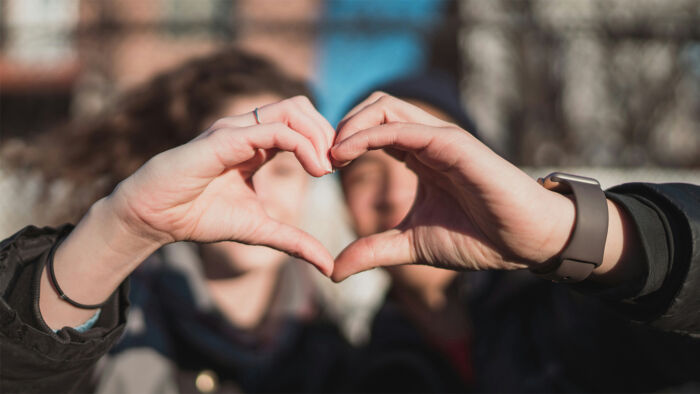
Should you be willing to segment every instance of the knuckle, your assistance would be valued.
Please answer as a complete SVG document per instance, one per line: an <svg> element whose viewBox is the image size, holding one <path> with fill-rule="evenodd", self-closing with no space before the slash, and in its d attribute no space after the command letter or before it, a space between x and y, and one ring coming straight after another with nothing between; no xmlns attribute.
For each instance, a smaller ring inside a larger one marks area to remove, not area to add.
<svg viewBox="0 0 700 394"><path fill-rule="evenodd" d="M449 148L464 146L465 143L468 143L469 133L462 129L456 126L451 125L439 128L442 132L437 135L436 143L441 143L444 145L444 149L451 149Z"/></svg>
<svg viewBox="0 0 700 394"><path fill-rule="evenodd" d="M398 99L390 95L384 94L386 95L381 96L377 101L378 104L383 105L381 106L391 107L398 103Z"/></svg>
<svg viewBox="0 0 700 394"><path fill-rule="evenodd" d="M294 106L294 101L295 97L289 97L291 98L287 98L277 103L276 105L278 105L284 108L285 109L287 109Z"/></svg>
<svg viewBox="0 0 700 394"><path fill-rule="evenodd" d="M307 107L311 105L311 101L306 96L302 95L298 95L288 99L289 105L290 105L296 108L300 108Z"/></svg>
<svg viewBox="0 0 700 394"><path fill-rule="evenodd" d="M275 130L279 130L283 132L287 132L290 130L289 129L286 124L278 121L274 122L269 124L270 127Z"/></svg>
<svg viewBox="0 0 700 394"><path fill-rule="evenodd" d="M291 129L285 124L280 122L270 123L270 130L276 135L280 137L287 138L291 138L293 139L298 138L298 134Z"/></svg>
<svg viewBox="0 0 700 394"><path fill-rule="evenodd" d="M451 135L456 138L461 137L463 137L470 134L469 132L453 124L449 124L448 126L445 126L445 128L450 134Z"/></svg>
<svg viewBox="0 0 700 394"><path fill-rule="evenodd" d="M224 132L228 129L224 127L212 127L207 133L207 137L211 138L218 139L222 138L226 133Z"/></svg>
<svg viewBox="0 0 700 394"><path fill-rule="evenodd" d="M232 127L232 122L230 118L224 117L226 118L221 118L213 122L210 128L214 131L219 130L217 129Z"/></svg>
<svg viewBox="0 0 700 394"><path fill-rule="evenodd" d="M301 105L310 105L312 104L310 100L307 96L303 95L297 95L292 98L295 102Z"/></svg>
<svg viewBox="0 0 700 394"><path fill-rule="evenodd" d="M382 91L374 91L370 96L371 99L377 100L385 96L388 96L388 94Z"/></svg>

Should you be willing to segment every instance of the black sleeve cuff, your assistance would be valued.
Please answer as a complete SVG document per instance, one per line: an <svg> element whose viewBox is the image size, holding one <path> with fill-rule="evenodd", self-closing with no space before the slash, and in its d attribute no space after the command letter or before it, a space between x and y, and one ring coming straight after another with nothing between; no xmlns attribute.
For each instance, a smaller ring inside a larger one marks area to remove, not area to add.
<svg viewBox="0 0 700 394"><path fill-rule="evenodd" d="M629 214L641 243L642 253L642 262L644 274L638 281L636 287L639 291L628 296L635 298L640 297L657 291L662 287L668 273L672 266L672 258L673 242L671 238L671 230L665 214L658 206L648 199L636 194L627 195L619 193L607 192L607 197L616 203Z"/></svg>
<svg viewBox="0 0 700 394"><path fill-rule="evenodd" d="M700 325L700 318L692 305L694 296L688 295L698 293L696 281L700 280L692 273L700 269L700 264L695 251L698 246L694 239L698 224L697 218L700 190L699 186L679 184L655 184L631 183L614 187L606 193L607 197L618 204L629 213L639 236L643 258L644 274L637 280L611 288L603 288L587 282L577 285L576 289L612 301L615 308L633 320L652 323L658 327L673 331L694 332Z"/></svg>
<svg viewBox="0 0 700 394"><path fill-rule="evenodd" d="M17 391L30 392L62 391L74 387L84 380L99 358L107 352L121 336L125 326L128 303L128 285L126 280L105 305L99 319L92 328L82 334L71 328L64 328L55 333L44 323L39 311L38 298L40 275L45 264L51 246L71 232L73 226L64 226L56 230L49 228L40 229L31 225L0 244L0 350L3 360L0 364L0 391L13 392Z"/></svg>
<svg viewBox="0 0 700 394"><path fill-rule="evenodd" d="M10 307L15 310L22 321L37 330L50 334L54 332L44 321L39 308L39 287L42 272L47 262L50 247L30 264L25 265L17 274L14 286L8 290L6 300ZM88 338L100 338L119 325L120 308L126 306L119 301L120 290L118 289L105 303L99 318L91 328L83 333L79 333L68 326L58 331L57 335L67 337L74 341L82 342ZM53 244L61 241L67 237L74 227L70 225L64 225L57 230L52 238Z"/></svg>
<svg viewBox="0 0 700 394"><path fill-rule="evenodd" d="M656 206L648 200L642 197L634 195L628 195L608 191L605 196L616 203L628 213L629 217L633 220L633 224L641 242L641 259L638 263L642 266L641 275L633 280L611 287L603 286L591 281L586 281L573 286L577 291L612 301L634 302L636 298L655 292L661 288L671 265L670 252L671 247L670 232L665 218Z"/></svg>

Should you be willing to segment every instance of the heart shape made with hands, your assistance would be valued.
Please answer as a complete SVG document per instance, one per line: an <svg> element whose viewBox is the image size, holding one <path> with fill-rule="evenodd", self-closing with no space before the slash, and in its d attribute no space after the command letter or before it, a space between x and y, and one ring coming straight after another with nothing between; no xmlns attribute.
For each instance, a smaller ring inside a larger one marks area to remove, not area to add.
<svg viewBox="0 0 700 394"><path fill-rule="evenodd" d="M535 181L485 146L465 130L435 117L415 106L382 93L375 93L351 110L339 124L336 131L306 98L294 98L261 107L257 117L252 113L220 119L211 128L189 143L159 154L121 184L115 199L132 220L142 225L138 230L161 244L181 240L203 242L232 241L271 247L308 261L337 282L354 273L375 267L415 263L455 269L523 269L528 261L543 261L566 242L574 215L573 204L564 197L544 191ZM418 186L413 204L403 221L394 229L360 238L350 244L334 259L318 240L298 228L280 222L267 215L252 183L252 175L279 151L292 152L305 170L313 176L320 177L346 165L369 151L381 149L401 161L418 176ZM539 212L557 212L557 221L543 221Z"/></svg>
<svg viewBox="0 0 700 394"><path fill-rule="evenodd" d="M406 165L419 179L413 203L402 221L392 229L360 238L351 243L335 258L332 279L339 281L355 273L376 267L406 264L424 264L448 269L471 270L493 269L506 270L528 268L530 264L544 262L561 250L567 241L575 215L573 203L565 197L546 191L527 175L492 151L468 132L417 107L378 91L353 108L338 125L336 136L327 154L336 169L342 167L369 151L381 149ZM557 213L554 220L544 221L540 212Z"/></svg>

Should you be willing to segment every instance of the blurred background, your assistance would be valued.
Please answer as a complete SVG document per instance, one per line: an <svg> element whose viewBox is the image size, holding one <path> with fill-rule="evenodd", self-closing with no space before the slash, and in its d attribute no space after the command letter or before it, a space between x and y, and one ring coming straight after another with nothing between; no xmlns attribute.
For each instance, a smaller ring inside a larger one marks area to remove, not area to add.
<svg viewBox="0 0 700 394"><path fill-rule="evenodd" d="M381 82L430 67L449 71L459 80L464 104L475 120L482 137L496 151L534 175L542 175L551 168L585 168L586 173L599 176L606 187L629 179L700 181L700 0L509 1L380 0L237 0L1 0L0 5L0 142L29 138L69 120L91 119L113 103L122 93L191 58L234 44L271 58L289 73L310 80L318 108L334 124L355 100ZM0 236L5 237L32 220L12 202L31 200L31 184L6 180L0 183ZM337 194L331 180L325 180L322 193Z"/></svg>
<svg viewBox="0 0 700 394"><path fill-rule="evenodd" d="M535 177L557 169L598 177L604 187L631 180L700 182L700 0L541 0L519 1L493 0L333 0L0 0L0 145L31 138L68 121L89 121L111 106L123 94L161 72L233 44L270 58L290 74L309 80L318 108L334 125L359 97L383 82L429 68L450 72L459 82L462 100L488 145ZM331 252L337 252L353 238L342 214L342 199L336 179L326 177L314 182L309 205L315 214L307 219L306 229L324 241ZM30 208L37 200L38 181L14 178L0 167L0 240L30 223L44 226L45 220ZM387 279L375 273L372 279L358 277L351 298L356 315L369 314L367 306L377 302L382 287ZM358 338L362 336L363 319L350 319L348 331ZM69 189L56 188L51 192L59 195Z"/></svg>
<svg viewBox="0 0 700 394"><path fill-rule="evenodd" d="M25 137L70 118L95 116L122 92L194 56L210 53L223 45L237 44L272 58L292 74L308 78L316 89L319 107L331 121L336 121L355 97L377 83L433 64L457 73L462 83L464 101L491 145L519 165L548 166L570 165L700 167L699 143L700 101L700 2L694 0L664 1L660 0L540 1L342 0L235 0L4 0L0 2L0 65L2 138Z"/></svg>

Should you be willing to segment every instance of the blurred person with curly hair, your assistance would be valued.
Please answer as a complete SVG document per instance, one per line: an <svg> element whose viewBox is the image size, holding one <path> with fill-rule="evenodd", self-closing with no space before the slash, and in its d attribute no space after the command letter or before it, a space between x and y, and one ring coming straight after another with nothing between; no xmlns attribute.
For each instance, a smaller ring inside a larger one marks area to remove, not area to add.
<svg viewBox="0 0 700 394"><path fill-rule="evenodd" d="M228 178L244 177L243 191L221 184L230 201L246 214L268 218L245 220L237 213L235 235L223 238L242 242L218 242L219 235L196 236L190 232L184 239L209 242L199 244L179 242L157 249L131 276L130 293L123 283L100 309L77 309L67 314L75 319L54 319L64 311L41 309L36 285L52 292L41 264L19 269L7 302L19 306L24 297L35 297L32 305L17 308L18 322L33 334L23 340L54 349L43 355L25 355L3 364L3 390L42 391L89 390L100 392L188 392L203 388L231 391L326 391L341 383L348 346L323 310L319 292L306 265L272 248L254 245L264 236L273 247L287 251L294 246L275 243L273 238L286 235L296 239L305 235L295 228L300 223L309 177L293 152L276 152L283 149L256 149L255 157L244 161L244 170L228 170ZM49 186L55 180L70 185L70 198L62 207L51 203L51 222L76 221L82 216L99 216L96 208L87 209L100 197L128 187L121 182L159 153L194 140L198 130L228 128L239 118L225 116L244 113L251 133L266 135L259 118L251 119L250 113L259 106L262 119L296 128L312 123L311 142L329 149L334 129L311 107L305 82L291 78L266 60L235 48L190 61L125 94L106 114L86 123L71 124L46 133L26 144L8 144L1 157L17 174L39 171ZM115 343L114 348L91 379L88 374L97 354L84 352L85 345L103 350ZM71 280L57 263L56 276L67 293L80 300L80 282L71 288ZM25 235L54 238L67 236L74 227L64 225L56 234L35 228L22 230ZM69 360L71 370L84 368L77 382L71 374L53 374L56 359ZM141 193L138 197L154 202L158 197ZM322 157L323 172L331 165L326 157ZM212 208L217 200L192 210ZM172 181L187 183L185 176ZM256 200L244 193L252 191ZM56 350L59 343L68 345Z"/></svg>

